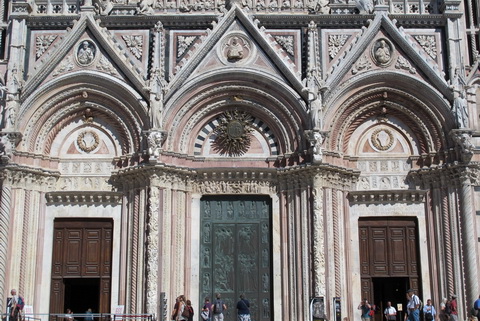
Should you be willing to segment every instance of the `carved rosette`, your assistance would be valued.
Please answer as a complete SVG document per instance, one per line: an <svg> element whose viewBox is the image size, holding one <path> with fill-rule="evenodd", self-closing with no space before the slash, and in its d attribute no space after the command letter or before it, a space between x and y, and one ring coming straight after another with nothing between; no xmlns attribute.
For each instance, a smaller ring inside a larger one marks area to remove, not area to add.
<svg viewBox="0 0 480 321"><path fill-rule="evenodd" d="M158 244L159 235L158 230L159 199L160 192L159 187L150 187L149 204L149 208L147 228L147 264L146 268L147 280L147 313L156 314L157 304L157 289L158 251L159 251Z"/></svg>
<svg viewBox="0 0 480 321"><path fill-rule="evenodd" d="M251 137L253 129L251 127L252 115L237 110L233 111L228 111L221 115L218 126L214 130L216 137L213 144L214 149L222 155L235 156L240 156L246 153L250 147L251 143Z"/></svg>

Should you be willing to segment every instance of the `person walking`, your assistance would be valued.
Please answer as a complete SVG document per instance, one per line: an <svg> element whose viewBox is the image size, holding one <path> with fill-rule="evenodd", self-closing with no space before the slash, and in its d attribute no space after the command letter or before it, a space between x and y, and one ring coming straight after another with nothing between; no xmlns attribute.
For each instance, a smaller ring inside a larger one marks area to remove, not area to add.
<svg viewBox="0 0 480 321"><path fill-rule="evenodd" d="M204 307L203 305L201 316L203 320L207 321L211 321L212 315L212 304L209 297L206 297L204 301Z"/></svg>
<svg viewBox="0 0 480 321"><path fill-rule="evenodd" d="M431 299L428 299L426 304L423 308L423 310L425 321L430 321L435 320L436 312L436 311L432 303Z"/></svg>
<svg viewBox="0 0 480 321"><path fill-rule="evenodd" d="M389 301L388 300L386 309L384 311L385 320L388 321L395 321L397 318L397 313L396 309L392 306L391 301Z"/></svg>
<svg viewBox="0 0 480 321"><path fill-rule="evenodd" d="M216 295L216 299L213 303L213 321L223 321L224 319L223 311L227 309L227 307L224 302L221 298L221 296L218 292Z"/></svg>
<svg viewBox="0 0 480 321"><path fill-rule="evenodd" d="M450 316L450 320L453 321L458 321L458 311L457 300L457 296L458 295L454 294L451 296L450 305L450 310L451 308Z"/></svg>
<svg viewBox="0 0 480 321"><path fill-rule="evenodd" d="M408 320L411 321L420 321L420 310L419 312L420 305L420 301L419 297L415 294L413 289L409 289L407 292L406 296L409 301L408 302L407 306L408 316Z"/></svg>
<svg viewBox="0 0 480 321"><path fill-rule="evenodd" d="M371 307L367 299L365 299L359 304L357 309L362 311L361 314L361 320L364 321L370 321L371 319L370 313Z"/></svg>
<svg viewBox="0 0 480 321"><path fill-rule="evenodd" d="M15 321L19 320L20 316L25 304L25 302L22 296L18 295L16 289L12 289L10 293L12 296L7 299L7 306L10 316L10 321Z"/></svg>
<svg viewBox="0 0 480 321"><path fill-rule="evenodd" d="M188 317L188 321L193 321L194 311L191 301L192 300L186 300L186 305L185 309L188 309L189 316Z"/></svg>
<svg viewBox="0 0 480 321"><path fill-rule="evenodd" d="M250 314L250 309L249 311L250 305L249 301L245 299L244 294L240 295L240 299L237 304L237 309L238 321L251 321Z"/></svg>

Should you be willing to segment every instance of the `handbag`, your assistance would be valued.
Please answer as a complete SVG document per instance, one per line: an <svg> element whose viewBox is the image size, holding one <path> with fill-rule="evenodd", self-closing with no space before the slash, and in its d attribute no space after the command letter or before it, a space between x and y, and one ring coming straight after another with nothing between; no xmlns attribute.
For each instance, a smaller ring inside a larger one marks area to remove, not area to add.
<svg viewBox="0 0 480 321"><path fill-rule="evenodd" d="M201 314L201 316L203 320L207 320L209 317L209 311L202 311Z"/></svg>

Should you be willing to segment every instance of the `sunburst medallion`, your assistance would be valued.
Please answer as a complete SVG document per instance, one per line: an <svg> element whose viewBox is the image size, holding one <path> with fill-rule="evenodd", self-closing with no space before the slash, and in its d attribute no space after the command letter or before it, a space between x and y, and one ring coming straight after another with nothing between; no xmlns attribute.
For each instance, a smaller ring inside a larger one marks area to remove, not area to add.
<svg viewBox="0 0 480 321"><path fill-rule="evenodd" d="M253 130L251 127L252 116L244 112L234 110L236 111L228 111L221 115L219 119L219 123L214 132L216 137L213 143L214 150L222 155L235 156L240 156L246 153L250 147L251 143L251 134Z"/></svg>

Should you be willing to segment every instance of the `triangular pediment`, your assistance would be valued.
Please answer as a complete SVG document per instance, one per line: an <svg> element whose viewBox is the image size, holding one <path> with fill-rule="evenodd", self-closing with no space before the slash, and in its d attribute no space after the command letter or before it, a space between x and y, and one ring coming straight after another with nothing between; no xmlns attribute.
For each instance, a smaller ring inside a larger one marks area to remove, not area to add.
<svg viewBox="0 0 480 321"><path fill-rule="evenodd" d="M443 67L440 57L440 40L434 33L428 34L424 32L408 33L402 28L397 26L386 14L379 12L368 26L352 37L342 36L340 32L338 38L345 43L339 46L337 54L330 64L324 65L326 73L326 87L331 88L337 88L339 84L347 82L356 76L369 71L374 71L381 74L381 71L405 74L411 77L416 77L428 83L437 90L450 99L453 98L449 85L441 71Z"/></svg>
<svg viewBox="0 0 480 321"><path fill-rule="evenodd" d="M183 59L177 63L175 69L169 70L172 78L168 88L167 99L187 81L204 73L231 68L238 70L263 72L282 81L287 82L301 94L304 86L301 81L301 59L295 50L299 47L300 35L286 32L272 31L268 32L263 28L259 27L242 9L235 5L211 30L202 35L193 33L192 35L182 34L182 41L187 40L184 46L186 52L177 52L174 56L184 55ZM178 43L178 39L171 39L173 43Z"/></svg>
<svg viewBox="0 0 480 321"><path fill-rule="evenodd" d="M82 16L71 29L61 35L45 35L44 49L39 50L39 59L35 61L34 68L30 70L21 97L27 97L41 84L64 74L80 71L94 71L107 74L129 83L145 96L146 80L141 71L146 62L148 55L139 49L144 48L149 34L144 32L140 35L114 35L104 28L100 27L90 13ZM122 44L119 39L124 39Z"/></svg>

